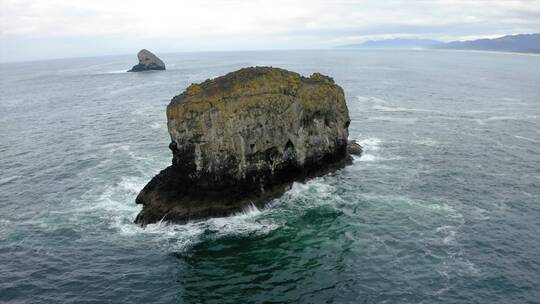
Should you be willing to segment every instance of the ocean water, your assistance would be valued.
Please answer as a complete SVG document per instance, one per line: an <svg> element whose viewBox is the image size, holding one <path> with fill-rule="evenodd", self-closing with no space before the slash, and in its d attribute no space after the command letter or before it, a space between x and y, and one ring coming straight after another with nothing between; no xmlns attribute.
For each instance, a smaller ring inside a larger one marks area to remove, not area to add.
<svg viewBox="0 0 540 304"><path fill-rule="evenodd" d="M360 51L330 50L164 54L167 72L124 73L135 63L135 56L122 56L0 64L0 303L540 303L540 56L457 51ZM155 224L143 229L131 223L141 208L134 203L135 196L150 178L170 163L165 108L171 98L191 84L244 67L257 65L282 67L308 75L317 71L331 76L344 88L352 121L349 135L365 146L365 154L340 172L303 183L295 183L290 191L263 209L249 208L235 216L182 225Z"/></svg>

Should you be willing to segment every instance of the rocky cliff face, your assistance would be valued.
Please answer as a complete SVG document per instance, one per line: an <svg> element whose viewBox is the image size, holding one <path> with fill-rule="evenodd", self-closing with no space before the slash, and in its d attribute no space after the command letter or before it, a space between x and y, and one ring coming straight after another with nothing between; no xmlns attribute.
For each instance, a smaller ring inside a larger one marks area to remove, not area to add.
<svg viewBox="0 0 540 304"><path fill-rule="evenodd" d="M183 222L215 216L224 216L238 211L250 204L263 205L272 198L281 195L293 181L321 174L345 165L350 159L347 147L349 117L343 91L331 78L316 73L308 78L286 70L266 67L244 68L215 79L192 85L181 94L173 98L167 109L168 129L172 140L170 147L173 153L172 165L153 178L137 197L137 203L143 204L143 209L135 221L144 225L161 220Z"/></svg>
<svg viewBox="0 0 540 304"><path fill-rule="evenodd" d="M135 72L151 70L165 70L165 65L162 60L155 55L149 51L145 49L139 51L137 55L139 63L131 68L128 72Z"/></svg>

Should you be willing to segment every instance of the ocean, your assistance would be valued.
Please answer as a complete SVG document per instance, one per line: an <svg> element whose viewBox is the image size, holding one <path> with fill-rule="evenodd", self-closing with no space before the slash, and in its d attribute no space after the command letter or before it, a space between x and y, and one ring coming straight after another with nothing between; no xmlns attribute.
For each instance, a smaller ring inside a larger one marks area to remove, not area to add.
<svg viewBox="0 0 540 304"><path fill-rule="evenodd" d="M504 53L412 50L314 50L159 54L168 67L162 72L125 73L136 61L136 55L86 58L0 64L0 303L540 303L540 56ZM132 223L140 208L134 201L139 189L171 162L165 112L167 103L189 85L248 66L275 66L308 75L317 71L330 76L344 88L351 118L350 137L364 145L364 155L334 174L295 184L290 191L261 210L251 207L234 216L181 225L153 224L144 229Z"/></svg>

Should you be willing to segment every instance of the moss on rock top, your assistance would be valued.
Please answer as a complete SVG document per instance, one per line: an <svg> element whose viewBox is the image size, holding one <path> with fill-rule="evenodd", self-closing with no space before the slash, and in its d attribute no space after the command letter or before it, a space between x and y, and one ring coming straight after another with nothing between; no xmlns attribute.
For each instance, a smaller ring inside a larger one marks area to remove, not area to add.
<svg viewBox="0 0 540 304"><path fill-rule="evenodd" d="M270 67L251 67L238 70L214 79L210 79L198 84L192 84L181 94L173 98L167 109L168 117L180 117L187 112L201 112L220 103L224 103L233 99L237 101L245 101L245 97L251 97L259 95L264 95L281 94L287 96L296 96L302 99L306 97L310 97L307 101L319 102L318 96L307 96L316 93L323 97L328 94L343 94L342 89L334 83L333 79L327 76L317 73L312 74L309 78L301 76L300 74L283 69ZM318 107L318 105L310 105L313 107ZM250 100L255 103L255 98ZM316 86L317 90L313 90Z"/></svg>

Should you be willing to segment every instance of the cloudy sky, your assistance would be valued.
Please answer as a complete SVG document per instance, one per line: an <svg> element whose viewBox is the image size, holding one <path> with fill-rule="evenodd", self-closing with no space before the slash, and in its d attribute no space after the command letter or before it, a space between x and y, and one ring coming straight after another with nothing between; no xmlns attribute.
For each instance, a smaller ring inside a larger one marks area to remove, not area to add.
<svg viewBox="0 0 540 304"><path fill-rule="evenodd" d="M142 48L148 48L160 52L275 49L323 48L375 39L400 37L441 39L445 41L499 36L509 34L540 32L540 0L332 0L220 0L48 0L0 0L0 61L18 61L39 59L120 54L132 54Z"/></svg>

